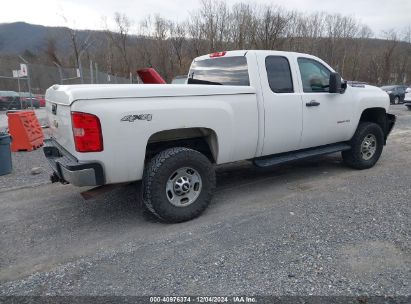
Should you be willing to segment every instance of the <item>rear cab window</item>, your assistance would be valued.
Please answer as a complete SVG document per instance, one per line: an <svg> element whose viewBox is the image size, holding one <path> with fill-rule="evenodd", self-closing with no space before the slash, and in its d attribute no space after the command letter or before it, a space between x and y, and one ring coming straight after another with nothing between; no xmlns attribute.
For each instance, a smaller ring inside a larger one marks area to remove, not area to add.
<svg viewBox="0 0 411 304"><path fill-rule="evenodd" d="M276 93L294 93L293 81L289 62L287 58L282 56L267 56L265 62L266 68L269 85L272 91Z"/></svg>
<svg viewBox="0 0 411 304"><path fill-rule="evenodd" d="M223 57L200 60L193 62L189 72L187 84L193 84L218 85L245 86L250 86L250 81L246 56L230 56L228 57Z"/></svg>

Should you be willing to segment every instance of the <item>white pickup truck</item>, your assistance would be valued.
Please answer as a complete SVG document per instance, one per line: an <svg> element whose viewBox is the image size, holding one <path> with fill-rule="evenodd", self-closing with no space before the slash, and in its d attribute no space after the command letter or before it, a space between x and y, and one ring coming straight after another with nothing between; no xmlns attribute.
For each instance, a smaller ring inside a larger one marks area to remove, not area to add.
<svg viewBox="0 0 411 304"><path fill-rule="evenodd" d="M261 168L306 158L341 151L344 162L351 167L358 169L370 168L377 162L395 121L395 116L387 113L390 101L387 93L376 87L346 82L326 63L320 59L306 54L272 51L230 51L201 56L193 61L185 85L55 85L48 89L46 95L48 117L51 130L51 139L47 141L44 151L54 170L53 180L80 186L97 186L142 180L142 201L151 212L164 221L179 222L191 219L202 213L210 202L216 182L214 169L216 165L248 159Z"/></svg>

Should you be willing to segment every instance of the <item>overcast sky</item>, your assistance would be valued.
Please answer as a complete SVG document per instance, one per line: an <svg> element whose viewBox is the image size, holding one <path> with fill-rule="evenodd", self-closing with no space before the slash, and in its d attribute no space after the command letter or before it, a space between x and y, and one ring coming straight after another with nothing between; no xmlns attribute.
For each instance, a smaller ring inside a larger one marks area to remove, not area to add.
<svg viewBox="0 0 411 304"><path fill-rule="evenodd" d="M0 23L6 23L20 21L51 26L68 26L80 29L103 29L103 16L110 19L116 11L127 14L134 22L136 29L139 22L148 15L158 14L167 18L181 21L187 17L190 12L198 8L200 4L200 0L1 0ZM273 0L243 0L243 2L253 2L259 4L277 4L289 10L298 10L304 12L324 11L330 13L338 13L355 17L369 26L378 37L383 30L392 29L401 30L411 25L411 0L318 0L287 0L283 1ZM229 5L242 1L234 0L225 0ZM63 22L62 13L67 17L68 23Z"/></svg>

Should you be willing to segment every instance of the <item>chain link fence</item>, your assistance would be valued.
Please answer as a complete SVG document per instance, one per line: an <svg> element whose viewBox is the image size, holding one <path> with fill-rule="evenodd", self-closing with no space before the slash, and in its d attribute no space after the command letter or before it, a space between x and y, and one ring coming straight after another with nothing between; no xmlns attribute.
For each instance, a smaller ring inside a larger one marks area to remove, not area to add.
<svg viewBox="0 0 411 304"><path fill-rule="evenodd" d="M61 67L57 65L51 66L36 64L29 64L29 71L31 86L31 90L33 94L43 95L49 87L55 84L65 84L69 85L76 84L121 84L140 83L138 76L132 74L131 78L122 77L115 74L110 74L99 70L98 65L91 65L89 68L80 68L82 69ZM28 92L29 91L27 78L13 78L12 70L0 70L0 91Z"/></svg>

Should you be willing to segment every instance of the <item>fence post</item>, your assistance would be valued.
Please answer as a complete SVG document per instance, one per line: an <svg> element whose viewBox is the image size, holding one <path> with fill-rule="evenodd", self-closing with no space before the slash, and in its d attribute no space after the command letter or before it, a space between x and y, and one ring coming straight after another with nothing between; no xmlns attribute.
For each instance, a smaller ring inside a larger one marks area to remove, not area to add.
<svg viewBox="0 0 411 304"><path fill-rule="evenodd" d="M81 58L79 61L79 68L78 66L80 73L80 75L81 83L84 84L83 72L82 67Z"/></svg>
<svg viewBox="0 0 411 304"><path fill-rule="evenodd" d="M95 65L95 71L96 77L95 75L96 79L96 85L98 82L98 66L96 62Z"/></svg>
<svg viewBox="0 0 411 304"><path fill-rule="evenodd" d="M21 95L20 80L20 74L18 71L17 75L18 83L18 88L19 96L21 110L23 108L22 101L20 95Z"/></svg>
<svg viewBox="0 0 411 304"><path fill-rule="evenodd" d="M30 102L31 108L33 108L33 104L31 88L30 71L29 64L27 60L26 60L21 56L19 56L20 59L26 63L27 67L27 77L29 93L30 98Z"/></svg>
<svg viewBox="0 0 411 304"><path fill-rule="evenodd" d="M90 83L93 84L94 80L93 69L92 60L90 60Z"/></svg>

